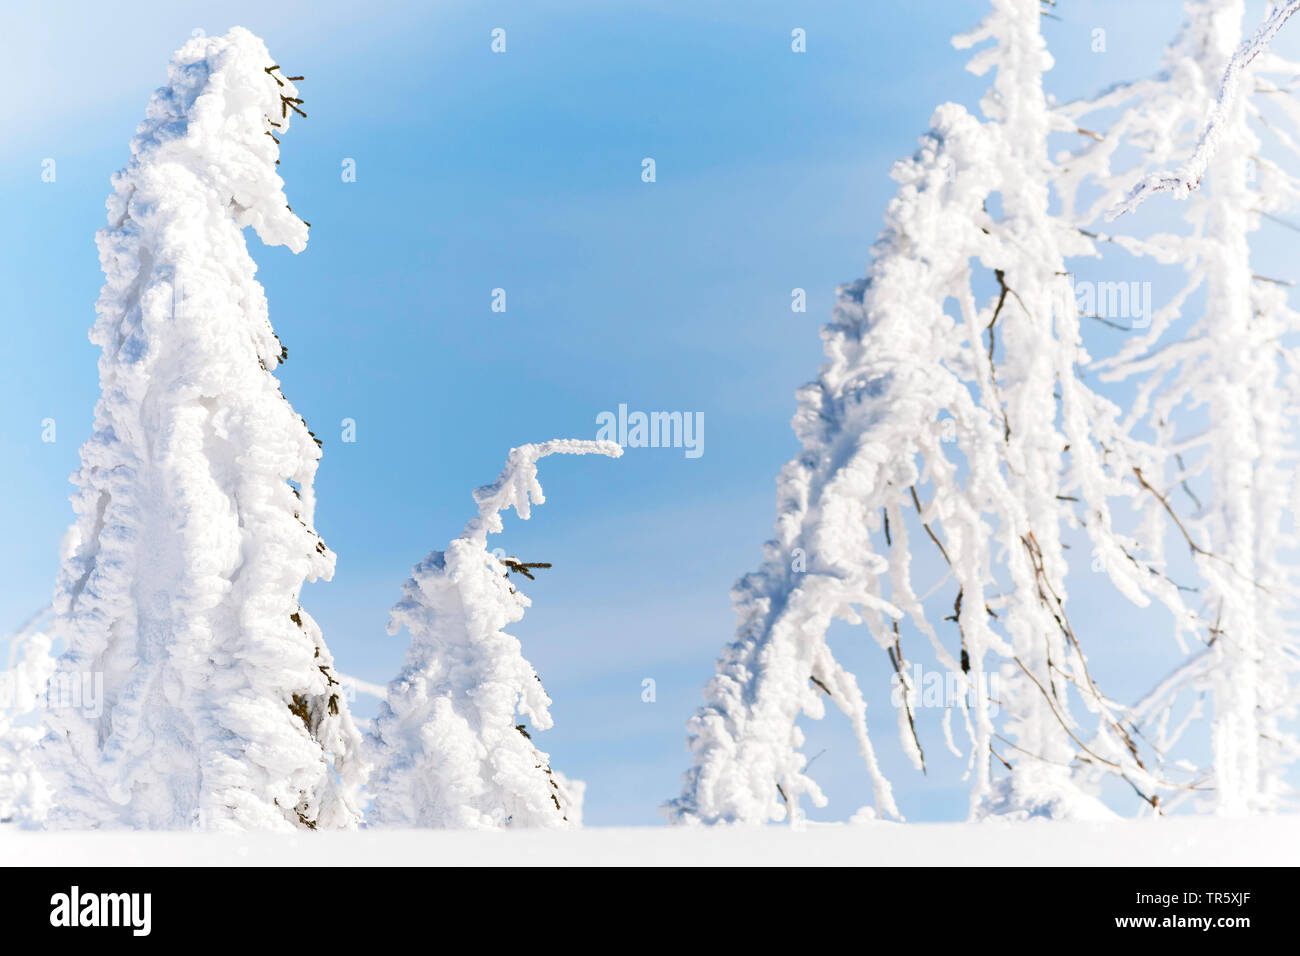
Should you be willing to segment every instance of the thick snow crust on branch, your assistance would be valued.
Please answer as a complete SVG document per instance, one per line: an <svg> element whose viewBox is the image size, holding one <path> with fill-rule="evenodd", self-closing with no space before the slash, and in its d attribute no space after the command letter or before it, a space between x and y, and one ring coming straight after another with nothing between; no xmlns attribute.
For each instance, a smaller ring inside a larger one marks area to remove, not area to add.
<svg viewBox="0 0 1300 956"><path fill-rule="evenodd" d="M251 225L263 243L303 250L308 226L289 210L276 163L297 92L256 36L238 27L225 36L192 39L173 56L166 84L154 94L108 203L108 225L97 238L105 281L90 339L102 349L99 367L102 390L92 436L83 446L73 502L79 517L65 539L56 603L56 633L65 643L58 676L63 681L102 681L102 704L52 707L46 761L57 792L54 824L167 828L335 828L355 825L359 735L353 725L319 629L298 601L303 581L331 577L335 559L313 529L313 481L321 451L270 372L283 356L242 230Z"/></svg>
<svg viewBox="0 0 1300 956"><path fill-rule="evenodd" d="M44 709L46 686L54 670L55 662L50 652L52 641L40 628L48 613L48 608L35 616L9 638L4 668L0 670L0 822L15 822L29 827L39 826L48 814L50 794L37 762L37 749L43 732L39 719Z"/></svg>
<svg viewBox="0 0 1300 956"><path fill-rule="evenodd" d="M416 567L391 615L389 633L407 630L412 638L402 672L390 684L371 739L376 765L368 787L374 798L367 815L368 825L462 828L561 827L579 824L583 785L550 770L548 755L537 748L528 732L551 728L550 699L518 640L504 629L520 620L531 601L513 585L501 558L487 548L488 536L503 530L501 513L511 508L525 521L544 498L536 472L539 460L553 454L621 456L622 448L614 442L561 439L514 448L496 481L473 492L479 512L445 551L433 551Z"/></svg>
<svg viewBox="0 0 1300 956"><path fill-rule="evenodd" d="M1153 542L1166 532L1186 547L1195 573L1182 583L1195 602L1194 614L1174 623L1188 656L1134 708L1133 724L1165 753L1209 719L1212 762L1193 768L1192 786L1165 804L1170 807L1191 796L1225 814L1277 811L1293 799L1284 777L1300 751L1290 720L1296 716L1295 674L1300 658L1295 622L1296 479L1297 355L1293 344L1300 318L1287 302L1287 284L1255 273L1249 241L1262 220L1300 201L1300 180L1286 169L1300 154L1295 140L1300 114L1288 86L1300 68L1263 48L1296 4L1279 5L1254 38L1239 48L1243 3L1187 0L1183 27L1157 75L1060 108L1062 130L1083 123L1100 131L1095 140L1063 160L1059 185L1067 217L1083 230L1118 201L1133 178L1182 160L1208 188L1186 191L1185 231L1094 234L1099 254L1130 255L1179 269L1177 290L1152 313L1150 326L1094 365L1104 378L1136 385L1125 430L1148 429L1159 459L1143 476L1143 497L1158 508L1145 534ZM1227 61L1231 96L1220 90L1210 137L1191 138ZM1136 165L1112 168L1124 147L1138 147ZM1104 127L1092 115L1115 117ZM1203 312L1190 307L1203 294Z"/></svg>
<svg viewBox="0 0 1300 956"><path fill-rule="evenodd" d="M1243 43L1231 57L1223 73L1217 97L1210 110L1195 150L1185 163L1175 169L1149 173L1133 188L1125 199L1108 210L1105 217L1110 220L1135 209L1154 192L1168 191L1177 199L1185 199L1198 188L1223 140L1227 127L1236 108L1241 86L1251 63L1268 49L1268 45L1287 20L1300 9L1300 0L1287 0L1272 6L1252 37Z"/></svg>
<svg viewBox="0 0 1300 956"><path fill-rule="evenodd" d="M833 620L864 626L898 673L903 689L896 716L901 745L919 770L926 764L907 671L914 654L928 653L964 690L944 711L945 746L969 760L972 816L1109 817L1077 768L1088 765L1127 779L1145 798L1177 785L1158 770L1159 759L1127 731L1125 710L1097 686L1069 614L1065 530L1083 528L1109 583L1139 607L1157 599L1180 618L1188 615L1176 586L1163 575L1161 552L1114 528L1109 501L1141 494L1139 477L1158 457L1120 428L1119 409L1084 385L1076 370L1087 362L1065 258L1091 252L1091 242L1051 214L1047 135L1056 125L1042 89L1042 73L1052 65L1039 29L1039 4L1030 0L998 0L980 27L954 41L960 48L980 47L968 67L977 75L996 70L979 122L956 104L940 106L916 156L893 169L899 184L865 279L842 288L833 320L823 331L827 360L817 382L801 390L794 426L804 451L781 472L776 537L766 545L764 565L736 586L737 638L724 652L688 732L694 761L667 815L683 823L797 821L801 796L821 806L827 798L806 772L800 717L822 718L829 700L851 720L881 814L902 816L867 731L864 694L834 656L825 636ZM991 674L1003 678L997 718L988 690ZM961 751L949 724L955 715L964 725L968 748ZM976 282L997 288L981 301Z"/></svg>

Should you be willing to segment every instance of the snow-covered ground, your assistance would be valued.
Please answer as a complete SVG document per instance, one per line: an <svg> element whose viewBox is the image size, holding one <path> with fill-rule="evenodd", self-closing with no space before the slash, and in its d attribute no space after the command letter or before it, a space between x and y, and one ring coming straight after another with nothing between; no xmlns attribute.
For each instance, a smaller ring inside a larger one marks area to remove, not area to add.
<svg viewBox="0 0 1300 956"><path fill-rule="evenodd" d="M220 865L606 865L921 865L1111 865L1156 866L1294 865L1300 861L1300 817L1190 818L1088 823L1042 823L810 825L804 828L681 827L591 828L568 831L380 830L305 834L109 832L93 833L39 833L0 828L0 864L25 866Z"/></svg>

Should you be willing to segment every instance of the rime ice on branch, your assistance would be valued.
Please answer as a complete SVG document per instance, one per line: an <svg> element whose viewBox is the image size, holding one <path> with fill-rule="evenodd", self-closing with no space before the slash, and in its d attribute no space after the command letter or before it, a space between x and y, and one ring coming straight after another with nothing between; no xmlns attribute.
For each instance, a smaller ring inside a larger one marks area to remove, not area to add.
<svg viewBox="0 0 1300 956"><path fill-rule="evenodd" d="M892 171L899 184L865 280L842 288L832 321L823 331L827 360L817 381L801 390L794 426L804 451L781 472L776 537L766 545L762 569L742 579L734 593L739 625L689 726L693 763L668 814L675 822L758 822L798 818L803 795L819 806L827 799L806 772L800 717L821 718L829 701L851 719L881 814L901 816L866 729L864 696L855 678L837 662L825 635L834 620L864 625L903 682L897 720L901 744L918 770L926 765L907 671L918 654L929 654L964 692L944 713L944 744L970 761L972 815L1104 817L1110 812L1079 785L1080 766L1099 766L1151 794L1164 784L1151 770L1159 761L1125 730L1125 713L1096 686L1068 612L1065 530L1082 527L1119 593L1141 605L1155 598L1178 605L1178 595L1133 541L1113 529L1108 500L1136 488L1133 470L1150 464L1146 448L1119 432L1117 409L1083 385L1076 368L1086 362L1074 300L1063 281L1066 257L1091 251L1087 239L1052 216L1047 138L1053 122L1042 87L1042 73L1052 65L1040 31L1038 0L996 0L982 26L955 41L962 48L980 46L968 67L978 75L997 70L979 122L956 104L940 106L917 154ZM988 697L990 672L1003 677L998 722ZM963 754L949 725L954 713L966 728Z"/></svg>
<svg viewBox="0 0 1300 956"><path fill-rule="evenodd" d="M519 642L503 629L522 618L531 601L511 584L505 564L487 548L487 535L502 531L501 512L513 507L521 519L529 519L531 505L545 502L537 476L537 461L551 454L600 454L619 458L623 449L609 441L556 440L514 448L497 481L474 491L479 513L445 551L434 551L416 567L391 615L389 633L406 628L412 637L403 671L389 686L387 699L377 718L372 742L376 765L368 789L375 795L366 820L372 825L465 828L575 825L580 818L568 812L570 799L580 799L582 787L551 771L548 756L536 748L517 716L524 715L535 730L550 729L549 698Z"/></svg>
<svg viewBox="0 0 1300 956"><path fill-rule="evenodd" d="M1108 221L1136 208L1154 192L1169 191L1176 199L1185 199L1198 188L1224 138L1233 136L1230 128L1234 115L1239 115L1238 100L1243 82L1250 79L1252 62L1267 49L1272 39L1281 28L1300 8L1300 0L1285 0L1273 6L1252 37L1238 48L1229 58L1220 83L1217 98L1211 107L1195 149L1184 165L1176 169L1149 173L1132 189L1124 200L1113 205L1105 214ZM1236 21L1232 33L1239 33L1240 17L1231 14L1241 8L1238 2L1223 3L1225 20ZM1193 17L1207 17L1211 11L1196 9L1196 5L1190 4ZM1210 37L1211 48L1217 47L1216 38Z"/></svg>
<svg viewBox="0 0 1300 956"><path fill-rule="evenodd" d="M1183 192L1185 231L1145 231L1130 217L1121 221L1128 231L1097 236L1100 250L1178 269L1176 292L1153 315L1152 325L1095 366L1106 380L1133 382L1136 394L1124 427L1153 432L1160 459L1145 474L1139 497L1152 517L1144 535L1153 548L1167 535L1193 568L1183 584L1198 604L1194 613L1173 622L1187 659L1134 708L1133 725L1165 753L1202 727L1202 697L1210 704L1211 764L1194 769L1195 789L1172 795L1169 806L1193 795L1222 813L1276 812L1292 797L1285 777L1300 748L1287 719L1296 717L1295 673L1300 657L1296 626L1296 446L1300 316L1288 305L1287 282L1255 273L1249 240L1262 221L1300 203L1300 179L1286 170L1300 153L1295 139L1300 119L1289 88L1300 67L1262 48L1261 35L1238 47L1245 7L1240 1L1188 0L1183 27L1156 77L1114 88L1096 99L1062 106L1063 127L1085 123L1102 133L1067 159L1059 184L1067 212L1081 229L1094 229L1102 211L1114 208L1134 180L1155 182L1151 168L1196 169ZM1229 63L1212 119L1213 135L1194 136L1212 100ZM1273 32L1300 4L1274 7ZM1079 193L1097 197L1080 209ZM1204 295L1203 312L1193 311L1199 293Z"/></svg>
<svg viewBox="0 0 1300 956"><path fill-rule="evenodd" d="M102 349L99 367L102 390L92 435L82 449L73 502L79 518L66 537L56 602L56 631L66 644L60 673L103 675L103 711L67 706L51 711L47 764L57 791L55 824L78 827L315 829L354 826L359 742L319 629L298 601L303 581L331 577L335 559L313 528L313 481L321 450L280 390L272 371L283 356L242 230L251 225L263 243L305 249L308 226L289 209L277 169L278 143L300 101L296 90L255 35L235 27L226 36L191 39L171 60L167 84L153 95L107 205L109 225L96 236L106 279L90 339Z"/></svg>

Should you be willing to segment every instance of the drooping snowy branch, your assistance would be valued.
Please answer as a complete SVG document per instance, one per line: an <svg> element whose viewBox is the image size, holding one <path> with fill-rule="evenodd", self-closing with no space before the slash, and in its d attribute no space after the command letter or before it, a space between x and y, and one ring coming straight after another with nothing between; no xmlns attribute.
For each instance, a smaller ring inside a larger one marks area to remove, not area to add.
<svg viewBox="0 0 1300 956"><path fill-rule="evenodd" d="M1184 585L1200 604L1192 616L1175 620L1176 630L1195 641L1187 661L1133 709L1133 725L1167 751L1201 718L1208 718L1213 762L1191 770L1196 789L1174 797L1205 797L1222 813L1275 812L1287 800L1286 770L1300 755L1300 744L1286 722L1296 715L1295 673L1300 662L1293 596L1300 582L1296 561L1297 397L1294 374L1300 317L1288 304L1286 287L1255 274L1249 240L1264 217L1300 202L1300 184L1275 156L1279 149L1294 158L1300 113L1274 75L1291 79L1296 67L1263 50L1258 37L1237 50L1244 10L1241 2L1187 0L1184 26L1157 76L1063 108L1062 126L1086 121L1104 133L1062 163L1069 172L1058 179L1065 207L1080 230L1095 230L1092 220L1114 203L1133 176L1192 156L1208 188L1191 193L1184 233L1094 235L1107 255L1129 256L1180 269L1179 289L1152 314L1150 326L1095 363L1104 378L1136 385L1124 429L1149 429L1157 458L1141 478L1141 499L1149 517L1143 536L1154 547L1165 534L1183 542L1194 571ZM1227 60L1234 85L1272 96L1220 95L1212 150L1181 132L1196 127ZM1140 150L1136 167L1112 170L1112 157L1133 146ZM1100 193L1100 200L1076 211L1075 197L1087 189ZM1108 127L1091 117L1121 110ZM1196 294L1204 294L1203 312L1191 312ZM1179 701L1188 713L1170 723ZM1295 8L1277 7L1270 22Z"/></svg>
<svg viewBox="0 0 1300 956"><path fill-rule="evenodd" d="M1110 812L1079 786L1079 767L1099 766L1151 792L1169 784L1147 769L1160 762L1126 731L1124 711L1097 687L1069 614L1065 530L1082 527L1113 586L1139 606L1156 599L1181 612L1180 596L1153 556L1113 526L1108 501L1137 493L1135 473L1152 461L1147 449L1122 431L1117 408L1086 387L1076 370L1088 360L1064 260L1090 251L1090 242L1050 213L1047 136L1054 123L1041 84L1049 63L1034 0L997 0L983 25L955 41L962 49L984 44L968 67L978 74L997 70L979 122L955 104L940 107L916 157L893 170L900 184L865 279L842 289L832 322L823 331L827 361L817 382L800 391L795 427L804 451L781 472L777 531L760 570L742 579L734 593L739 626L689 727L693 764L668 812L677 823L758 822L797 818L802 795L821 806L827 798L806 772L800 717L822 718L828 698L851 719L881 813L901 816L866 729L864 693L833 656L825 635L833 620L865 625L903 682L898 718L901 745L919 770L923 765L905 664L926 650L963 692L945 708L962 719L969 742L973 815L1099 817ZM995 721L989 678L1002 678L1001 716ZM1001 199L1000 217L988 211L994 197ZM996 286L982 305L978 287ZM929 647L908 650L916 635ZM993 762L1009 772L995 781Z"/></svg>
<svg viewBox="0 0 1300 956"><path fill-rule="evenodd" d="M154 94L108 203L108 226L96 236L106 279L90 339L102 349L99 367L102 390L92 436L83 446L73 502L79 517L65 540L54 627L65 648L57 677L101 684L102 700L50 708L46 763L57 792L55 825L83 827L312 829L355 826L360 744L319 628L298 602L303 581L331 577L335 558L313 528L313 486L320 446L281 392L272 370L284 357L242 230L250 225L265 244L305 248L308 226L288 207L277 165L279 140L301 100L260 39L240 27L225 36L193 38L170 61L167 84Z"/></svg>
<svg viewBox="0 0 1300 956"><path fill-rule="evenodd" d="M1185 199L1197 189L1224 137L1224 131L1236 107L1240 87L1251 63L1268 48L1269 43L1290 17L1300 10L1300 0L1286 0L1273 6L1252 37L1243 43L1230 59L1225 69L1217 97L1206 120L1194 152L1184 164L1175 169L1150 173L1134 187L1125 199L1106 212L1106 219L1110 220L1135 209L1154 192L1168 191L1177 199Z"/></svg>
<svg viewBox="0 0 1300 956"><path fill-rule="evenodd" d="M511 508L525 521L544 498L537 476L538 460L553 454L621 456L622 448L614 442L560 439L514 448L496 482L473 492L479 512L445 551L433 551L415 569L390 617L391 635L405 627L412 637L402 673L390 683L370 740L376 764L368 787L374 798L366 819L369 825L469 828L577 825L579 821L583 786L551 770L548 755L536 748L520 715L537 731L551 728L550 700L520 644L505 628L521 619L531 602L511 582L502 560L487 548L488 535L503 531L501 513Z"/></svg>

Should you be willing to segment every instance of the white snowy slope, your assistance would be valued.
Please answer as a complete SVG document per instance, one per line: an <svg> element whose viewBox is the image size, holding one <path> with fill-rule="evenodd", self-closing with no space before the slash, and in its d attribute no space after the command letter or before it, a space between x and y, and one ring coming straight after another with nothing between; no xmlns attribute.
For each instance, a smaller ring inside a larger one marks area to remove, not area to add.
<svg viewBox="0 0 1300 956"><path fill-rule="evenodd" d="M367 788L373 796L366 825L467 828L570 827L580 823L583 785L551 770L548 755L537 748L520 716L526 717L534 732L551 728L550 700L520 644L505 628L521 619L531 602L518 588L524 578L518 572L509 577L500 552L488 551L488 535L503 530L501 513L513 506L521 519L529 519L532 505L545 502L537 476L537 461L551 454L600 454L619 458L623 449L609 441L555 440L513 449L497 481L474 491L479 513L445 550L430 553L404 585L402 601L391 611L390 634L405 627L412 637L403 671L391 683L368 741L375 765Z"/></svg>
<svg viewBox="0 0 1300 956"><path fill-rule="evenodd" d="M1230 819L1207 817L1139 821L954 824L836 824L799 827L674 827L496 830L372 830L310 834L34 833L0 827L0 866L249 866L274 865L299 867L460 865L465 866L847 866L1227 866L1294 865L1300 848L1300 817Z"/></svg>
<svg viewBox="0 0 1300 956"><path fill-rule="evenodd" d="M359 742L319 629L298 601L303 581L331 577L335 559L313 528L313 481L321 451L271 372L284 356L244 238L249 225L264 243L304 250L309 227L289 209L278 167L278 141L301 99L261 40L239 27L222 37L193 38L176 54L131 143L131 160L115 177L106 226L97 236L105 282L90 339L102 349L99 365L102 395L75 480L77 521L65 538L54 629L66 649L55 678L62 687L103 682L96 699L50 708L45 767L56 790L51 825L70 827L277 829L349 827L358 819L352 794Z"/></svg>

